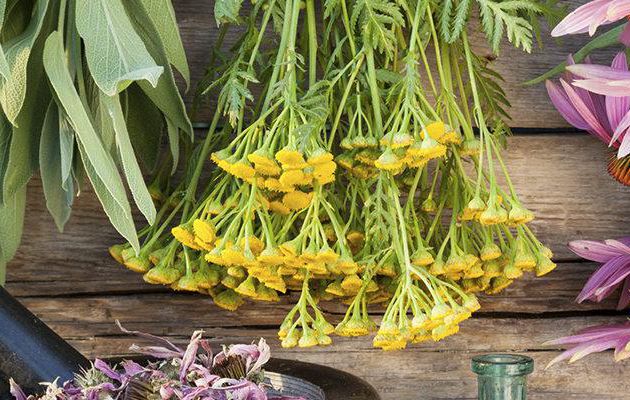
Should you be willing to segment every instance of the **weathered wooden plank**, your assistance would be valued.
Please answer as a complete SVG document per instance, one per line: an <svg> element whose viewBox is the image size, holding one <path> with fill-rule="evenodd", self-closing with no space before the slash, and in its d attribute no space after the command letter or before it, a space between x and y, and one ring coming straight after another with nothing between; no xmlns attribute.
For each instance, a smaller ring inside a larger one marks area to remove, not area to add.
<svg viewBox="0 0 630 400"><path fill-rule="evenodd" d="M626 398L630 383L625 377L630 367L627 363L613 364L610 353L594 355L571 366L560 365L544 371L544 366L558 354L558 350L542 348L540 344L545 341L571 332L587 325L615 322L620 318L603 317L569 318L549 320L523 319L473 319L463 324L460 333L437 343L420 344L399 352L385 352L371 347L370 338L336 338L333 347L285 350L279 347L273 331L266 329L244 329L206 328L206 335L214 344L248 342L264 336L271 345L274 356L324 364L356 374L374 385L384 399L475 399L475 377L470 371L470 358L476 354L490 352L520 352L535 358L536 368L530 379L529 397L535 399L590 399L594 398L619 399ZM43 315L44 319L83 353L91 357L99 357L128 354L128 346L142 341L122 335L100 336L100 326L92 326L93 336L77 329L86 321L58 324L53 316ZM169 336L178 343L184 343L193 326L182 324L178 327L153 328L152 333ZM128 323L130 329L145 329L153 327L140 322ZM147 322L155 318L156 314L146 315ZM200 323L196 328L208 326Z"/></svg>
<svg viewBox="0 0 630 400"><path fill-rule="evenodd" d="M566 59L567 54L575 52L589 40L588 35L577 35L564 38L560 41L554 39L549 36L549 29L544 27L542 33L543 49L535 48L532 54L526 54L505 44L499 58L492 64L506 79L504 87L513 106L511 113L513 119L511 125L515 127L533 127L540 128L567 127L566 123L555 110L548 99L544 85L524 87L521 83L540 75ZM209 58L209 50L217 38L218 30L213 15L213 2L209 0L176 0L174 4L192 72L193 88L203 75ZM493 57L483 44L485 40L475 25L471 30L473 40L479 53ZM596 62L609 62L612 58L612 50L599 52L594 58ZM212 106L203 108L198 120L209 121ZM571 10L584 3L588 0L571 0L563 2ZM226 37L226 46L234 43L236 35L229 33ZM191 90L186 98L189 104L194 90Z"/></svg>

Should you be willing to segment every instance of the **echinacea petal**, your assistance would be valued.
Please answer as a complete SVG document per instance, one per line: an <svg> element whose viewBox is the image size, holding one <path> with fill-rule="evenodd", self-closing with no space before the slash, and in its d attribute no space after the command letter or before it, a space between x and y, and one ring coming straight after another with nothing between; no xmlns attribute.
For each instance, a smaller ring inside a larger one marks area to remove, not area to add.
<svg viewBox="0 0 630 400"><path fill-rule="evenodd" d="M617 306L617 310L622 310L626 308L630 305L630 277L628 277L624 280L624 284L621 291L619 300Z"/></svg>
<svg viewBox="0 0 630 400"><path fill-rule="evenodd" d="M613 291L630 273L630 257L625 257L625 261L620 260L620 265L618 269L613 273L609 275L607 279L600 286L595 292L595 296L600 296L601 293Z"/></svg>
<svg viewBox="0 0 630 400"><path fill-rule="evenodd" d="M608 239L604 241L606 245L618 250L622 253L620 254L626 254L630 256L630 246L627 244L618 240L612 239Z"/></svg>
<svg viewBox="0 0 630 400"><path fill-rule="evenodd" d="M625 253L614 247L601 242L589 240L576 240L569 242L568 247L577 255L588 260L599 262L606 262L617 256L625 255Z"/></svg>
<svg viewBox="0 0 630 400"><path fill-rule="evenodd" d="M630 134L626 134L623 138L617 153L617 158L622 158L630 154Z"/></svg>
<svg viewBox="0 0 630 400"><path fill-rule="evenodd" d="M593 297L596 293L607 281L611 275L615 274L618 270L623 269L626 264L623 256L618 256L605 263L593 273L582 289L576 300L579 303Z"/></svg>
<svg viewBox="0 0 630 400"><path fill-rule="evenodd" d="M609 122L612 130L616 130L620 122L626 114L627 115L630 108L630 97L626 96L619 97L607 96L605 98L606 110ZM613 60L611 67L614 69L626 71L628 70L627 59L624 52L619 52Z"/></svg>
<svg viewBox="0 0 630 400"><path fill-rule="evenodd" d="M591 24L592 16L599 10L608 6L611 0L596 0L579 7L568 15L552 30L551 35L555 37L571 34L587 32L589 27Z"/></svg>
<svg viewBox="0 0 630 400"><path fill-rule="evenodd" d="M599 137L607 142L610 140L610 136L600 122L600 117L606 118L605 116L595 115L591 110L578 95L573 87L561 79L561 83L569 99L577 111L590 127L593 132Z"/></svg>
<svg viewBox="0 0 630 400"><path fill-rule="evenodd" d="M624 115L624 116L619 123L615 129L615 131L610 141L609 146L613 146L619 137L621 137L630 127L630 111ZM608 96L607 95L607 99L612 97Z"/></svg>
<svg viewBox="0 0 630 400"><path fill-rule="evenodd" d="M553 82L548 80L545 83L550 98L555 107L565 120L573 126L582 130L588 130L589 126L575 109L562 89Z"/></svg>
<svg viewBox="0 0 630 400"><path fill-rule="evenodd" d="M566 350L553 359L546 365L545 369L547 369L554 365L571 357L578 351L580 351L576 348Z"/></svg>
<svg viewBox="0 0 630 400"><path fill-rule="evenodd" d="M615 347L618 342L619 341L615 339L610 339L612 340L598 341L591 343L587 343L580 345L575 348L576 350L571 357L568 362L572 363L581 359L590 354L603 351L611 348Z"/></svg>
<svg viewBox="0 0 630 400"><path fill-rule="evenodd" d="M630 96L630 78L622 81L616 81L600 79L579 79L573 81L572 85L592 92L598 94L608 96Z"/></svg>
<svg viewBox="0 0 630 400"><path fill-rule="evenodd" d="M630 0L613 0L607 8L607 18L610 22L614 22L624 18L630 14Z"/></svg>
<svg viewBox="0 0 630 400"><path fill-rule="evenodd" d="M600 79L613 81L626 80L630 79L630 71L618 69L615 69L607 65L587 64L576 64L574 65L570 65L566 67L568 71L579 77L589 79Z"/></svg>
<svg viewBox="0 0 630 400"><path fill-rule="evenodd" d="M607 7L603 7L598 10L594 12L590 17L590 23L588 29L589 36L593 36L595 33L598 27L602 25L610 22L607 17Z"/></svg>

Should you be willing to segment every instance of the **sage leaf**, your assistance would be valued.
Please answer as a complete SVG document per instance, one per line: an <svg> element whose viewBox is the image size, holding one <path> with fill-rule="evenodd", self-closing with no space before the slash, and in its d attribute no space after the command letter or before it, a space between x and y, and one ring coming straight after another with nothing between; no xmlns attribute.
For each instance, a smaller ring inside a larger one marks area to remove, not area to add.
<svg viewBox="0 0 630 400"><path fill-rule="evenodd" d="M0 103L7 118L13 125L17 125L16 119L22 108L25 99L27 83L27 68L32 48L41 30L48 8L49 0L38 0L30 23L24 32L8 41L6 45L6 56L10 69L9 77L0 84Z"/></svg>
<svg viewBox="0 0 630 400"><path fill-rule="evenodd" d="M17 190L27 183L38 167L38 151L44 115L51 98L50 88L44 77L44 70L41 57L43 50L43 40L38 40L33 47L32 55L27 68L27 74L29 78L22 110L18 116L13 131L8 168L3 181L3 196L10 196Z"/></svg>
<svg viewBox="0 0 630 400"><path fill-rule="evenodd" d="M5 201L4 205L0 206L0 234L0 284L4 284L5 276L6 262L13 258L19 246L21 240L23 228L26 199L26 186L23 186Z"/></svg>
<svg viewBox="0 0 630 400"><path fill-rule="evenodd" d="M192 125L188 117L185 106L175 82L174 76L168 60L164 46L160 40L158 31L139 0L126 0L125 6L135 28L137 33L141 37L147 48L158 64L164 66L165 71L158 83L157 87L153 88L144 81L139 81L138 84L150 99L162 112L167 117L180 129L188 134L192 139L194 135Z"/></svg>
<svg viewBox="0 0 630 400"><path fill-rule="evenodd" d="M0 182L3 182L6 175L7 170L10 157L10 150L12 135L12 127L11 123L7 120L3 113L0 112ZM4 190L0 190L0 207L4 202Z"/></svg>
<svg viewBox="0 0 630 400"><path fill-rule="evenodd" d="M74 192L63 188L61 152L59 129L59 112L55 103L51 101L45 115L39 149L39 162L42 167L40 172L47 208L52 216L60 232L63 232L64 227L70 216L74 197Z"/></svg>
<svg viewBox="0 0 630 400"><path fill-rule="evenodd" d="M85 150L85 155L88 159L100 181L111 197L123 208L128 204L124 187L116 166L111 157L105 150L79 97L74 86L65 62L65 56L63 47L62 36L58 31L51 33L45 44L44 55L44 65L51 84L63 109L67 115L78 140Z"/></svg>
<svg viewBox="0 0 630 400"><path fill-rule="evenodd" d="M112 120L115 133L115 139L117 147L130 190L137 206L150 224L155 223L156 211L155 207L144 180L131 143L119 97L109 97L101 95L102 100L105 105Z"/></svg>
<svg viewBox="0 0 630 400"><path fill-rule="evenodd" d="M156 169L161 151L161 139L163 135L164 127L164 117L160 111L149 99L138 85L135 84L130 86L126 92L126 103L127 115L126 113L127 126L132 144L140 161L147 170L152 172Z"/></svg>
<svg viewBox="0 0 630 400"><path fill-rule="evenodd" d="M171 175L175 173L179 160L180 147L179 146L179 131L175 125L171 121L167 119L167 129L169 142L169 146L171 153L173 165L171 171Z"/></svg>
<svg viewBox="0 0 630 400"><path fill-rule="evenodd" d="M58 116L59 126L59 140L61 163L61 178L63 190L74 192L73 187L73 181L72 177L73 171L74 146L75 142L75 134L71 126L65 113L60 109L58 109L59 117Z"/></svg>
<svg viewBox="0 0 630 400"><path fill-rule="evenodd" d="M90 159L87 155L87 151L80 142L78 146L86 173L100 201L107 216L114 227L131 245L138 255L140 246L129 205L123 206L113 197L100 177Z"/></svg>
<svg viewBox="0 0 630 400"><path fill-rule="evenodd" d="M179 72L185 80L187 88L190 86L190 73L185 51L181 39L174 10L172 5L171 0L140 0L144 6L147 14L157 29L169 61Z"/></svg>
<svg viewBox="0 0 630 400"><path fill-rule="evenodd" d="M0 75L6 79L10 78L10 73L11 73L5 53L0 45ZM6 8L6 0L0 0L0 31L3 25L5 16Z"/></svg>
<svg viewBox="0 0 630 400"><path fill-rule="evenodd" d="M163 72L163 67L158 66L148 52L144 44L135 31L120 0L76 0L76 24L77 30L84 42L87 61L92 77L100 89L108 95L112 96L123 90L133 81L146 80L155 88L160 76Z"/></svg>

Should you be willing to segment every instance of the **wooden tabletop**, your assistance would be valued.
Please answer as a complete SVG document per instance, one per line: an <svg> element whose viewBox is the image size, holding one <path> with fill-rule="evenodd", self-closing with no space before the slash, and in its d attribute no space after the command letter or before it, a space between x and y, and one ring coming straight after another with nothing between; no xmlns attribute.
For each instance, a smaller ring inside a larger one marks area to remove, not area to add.
<svg viewBox="0 0 630 400"><path fill-rule="evenodd" d="M544 366L559 353L559 349L543 347L541 343L590 325L623 321L626 314L615 311L615 301L577 305L573 300L597 264L579 260L565 248L568 240L581 238L602 239L630 235L630 188L621 187L609 178L605 169L608 154L604 145L592 138L568 128L549 103L543 86L523 87L518 83L537 75L563 60L567 53L578 48L585 38L573 36L560 44L545 39L546 51L536 50L528 57L506 47L496 65L506 78L505 87L513 104L513 122L517 134L509 139L506 160L517 190L525 204L537 214L537 219L532 225L539 237L553 249L559 268L544 278L524 277L498 296L482 298L482 309L462 325L460 333L437 343L414 345L404 351L386 352L372 348L370 337L354 339L335 337L332 347L282 350L275 336L278 325L290 307L291 299L284 298L279 304L247 304L233 314L217 308L207 296L178 293L144 283L141 276L126 270L108 257L107 247L121 241L100 209L95 194L88 189L80 194L64 234L57 232L51 217L47 214L40 181L36 178L30 183L24 238L18 254L9 266L7 289L86 356L99 357L128 354L128 346L136 340L120 334L113 321L118 318L126 327L168 337L183 343L194 329L204 328L207 336L217 343L249 342L263 336L271 343L274 356L324 364L356 374L374 385L384 400L429 399L476 399L476 381L470 369L470 358L476 354L494 352L515 352L527 354L536 360L536 369L530 377L530 399L626 399L630 397L630 363L613 363L611 353L593 355L573 365L558 365L545 371ZM212 39L217 33L210 0L175 0L175 4L195 79L201 76ZM341 319L341 310L332 303L323 307L333 321ZM595 60L609 61L611 52L600 54ZM580 1L568 1L569 7L574 8Z"/></svg>

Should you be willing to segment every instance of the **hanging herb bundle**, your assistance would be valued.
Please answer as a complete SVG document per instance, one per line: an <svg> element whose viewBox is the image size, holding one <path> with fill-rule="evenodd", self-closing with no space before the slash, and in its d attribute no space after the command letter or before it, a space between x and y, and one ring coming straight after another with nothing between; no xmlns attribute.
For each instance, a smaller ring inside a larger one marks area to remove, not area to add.
<svg viewBox="0 0 630 400"><path fill-rule="evenodd" d="M0 0L0 179L0 282L4 282L4 266L13 256L21 238L27 182L39 167L48 209L61 231L69 217L74 197L87 175L113 225L130 243L135 250L139 250L139 244L124 183L128 184L135 203L151 225L156 219L156 209L142 175L140 161L148 172L157 166L162 132L167 132L172 154L161 162L173 169L177 163L180 139L192 137L192 128L174 79L173 66L189 82L189 70L170 0Z"/></svg>
<svg viewBox="0 0 630 400"><path fill-rule="evenodd" d="M473 8L472 1L329 0L319 5L313 0L258 0L244 13L239 1L216 1L215 14L223 39L233 25L243 34L228 54L222 53L218 42L200 94L218 92L218 102L208 134L195 153L198 159L175 192L165 194L160 213L169 216L147 231L139 257L129 257L129 245L112 246L111 254L127 267L144 274L146 282L170 285L174 289L208 293L219 306L233 311L247 300L278 301L280 292L299 291L299 297L278 331L284 347L331 344L331 335L358 336L376 332L374 346L395 350L427 339L439 340L458 331L460 323L480 307L475 292L498 293L528 270L542 276L555 268L549 249L541 244L527 225L535 216L519 201L500 155L508 106L499 75L471 49L467 31ZM534 1L478 1L474 2L480 13L481 27L495 52L504 34L515 46L530 51L538 14L553 15L553 8ZM347 304L346 316L335 326L327 321L319 306L322 300ZM387 310L378 326L368 314L368 304L382 304ZM197 196L201 172L209 157L214 163ZM502 176L508 187L498 184ZM183 200L177 192L186 189Z"/></svg>

